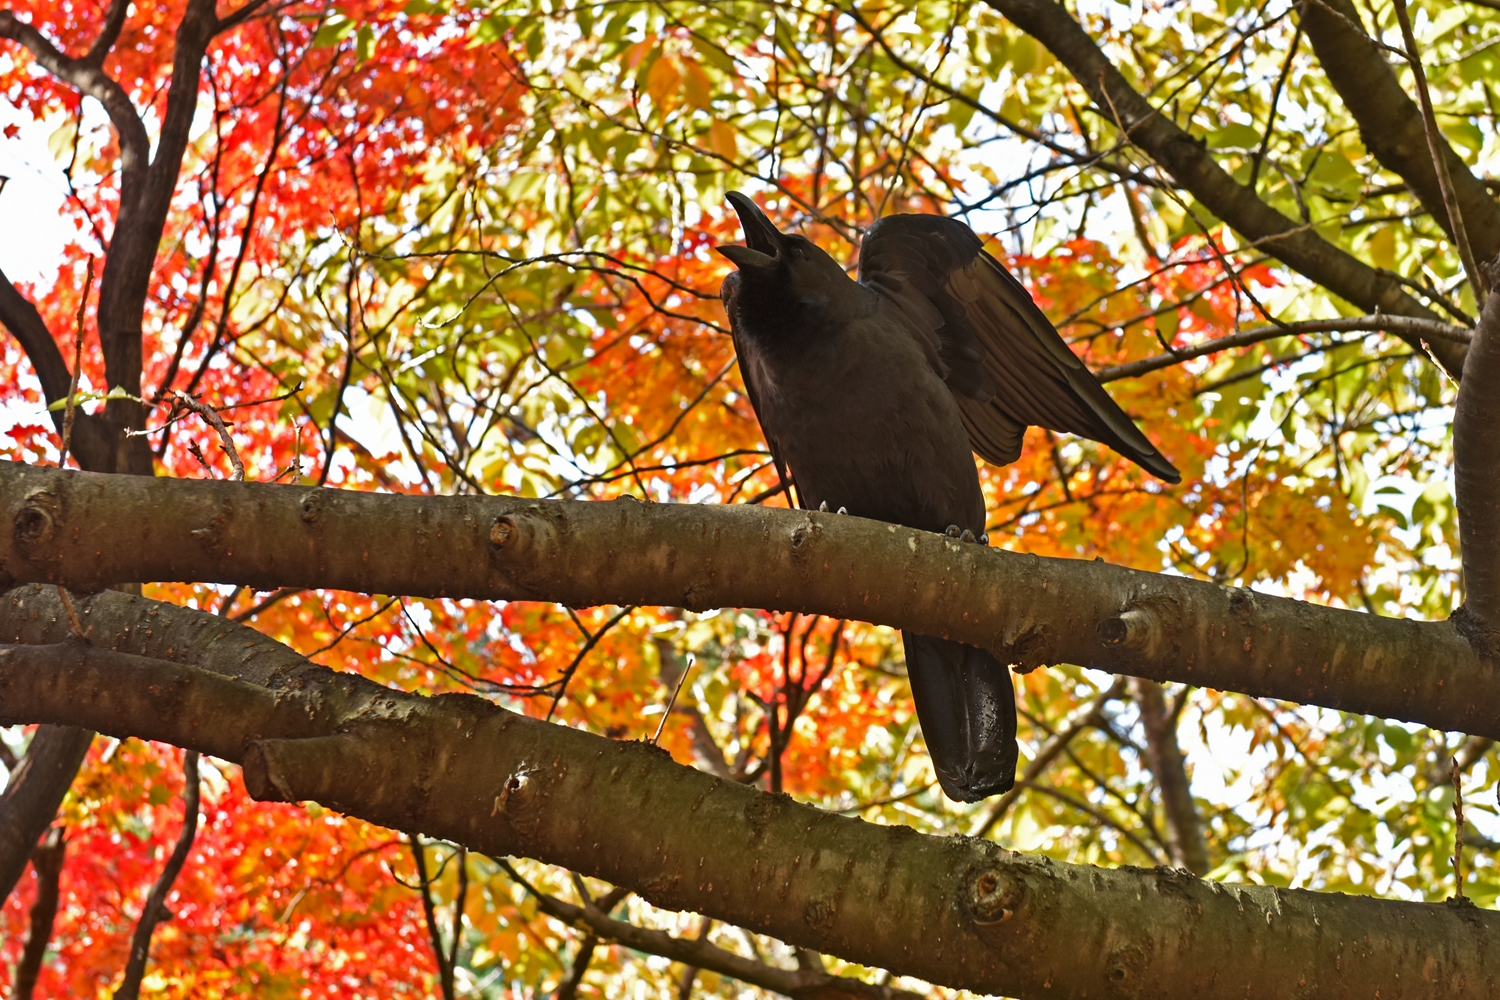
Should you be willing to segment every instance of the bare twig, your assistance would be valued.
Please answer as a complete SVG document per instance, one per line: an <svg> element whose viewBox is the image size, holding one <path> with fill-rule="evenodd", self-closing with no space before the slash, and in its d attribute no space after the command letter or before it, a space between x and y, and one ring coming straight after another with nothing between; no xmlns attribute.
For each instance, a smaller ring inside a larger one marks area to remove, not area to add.
<svg viewBox="0 0 1500 1000"><path fill-rule="evenodd" d="M1285 336L1322 332L1383 332L1465 343L1471 339L1471 331L1436 320L1413 317L1375 314L1366 316L1306 321L1252 328L1187 347L1175 348L1169 353L1098 370L1096 377L1102 382L1137 376L1175 365L1194 358Z"/></svg>
<svg viewBox="0 0 1500 1000"><path fill-rule="evenodd" d="M221 447L228 457L234 469L233 479L237 481L245 481L245 468L231 437L229 430L215 409L204 404L182 391L175 391L175 403L200 415L218 434L221 440Z"/></svg>
<svg viewBox="0 0 1500 1000"><path fill-rule="evenodd" d="M677 993L677 1000L690 1000L694 986L701 971L697 966L687 965L683 970L679 981ZM713 924L713 920L705 916L701 920L696 940L701 941L706 941L711 931Z"/></svg>
<svg viewBox="0 0 1500 1000"><path fill-rule="evenodd" d="M585 904L581 907L541 892L521 875L510 862L502 858L497 863L537 901L539 910L549 916L636 951L653 954L794 997L839 997L845 1000L915 1000L920 995L896 988L870 985L855 979L833 975L820 969L784 969L722 949L704 939L677 938L664 931L641 927L609 916L609 911L626 893L618 887L595 902L584 896Z"/></svg>
<svg viewBox="0 0 1500 1000"><path fill-rule="evenodd" d="M185 755L184 820L182 830L166 865L151 891L134 932L129 957L122 982L114 994L115 1000L137 1000L144 973L153 932L159 922L172 916L164 902L185 862L196 835L199 805L199 753L189 750Z"/></svg>
<svg viewBox="0 0 1500 1000"><path fill-rule="evenodd" d="M1454 813L1455 817L1455 842L1453 858L1455 885L1455 899L1461 900L1465 899L1463 888L1462 858L1464 833L1464 811L1462 787L1462 772L1456 757L1450 757L1450 777L1455 793Z"/></svg>
<svg viewBox="0 0 1500 1000"><path fill-rule="evenodd" d="M696 661L694 654L688 653L686 657L686 665L680 674L668 702L663 710L661 719L655 732L649 742L653 745L657 745L668 718L687 678L694 668Z"/></svg>
<svg viewBox="0 0 1500 1000"><path fill-rule="evenodd" d="M457 964L463 937L463 920L469 883L467 865L467 848L460 844L456 850L457 869L457 885L452 922L452 929L448 957L448 967L451 975Z"/></svg>
<svg viewBox="0 0 1500 1000"><path fill-rule="evenodd" d="M95 259L91 254L88 259L85 284L77 312L74 364L66 403L62 439L62 448L58 464L59 468L65 468L70 447L74 422L77 390L81 372L81 359L85 328L85 318L89 295L92 289L95 267Z"/></svg>
<svg viewBox="0 0 1500 1000"><path fill-rule="evenodd" d="M1299 22L1295 31L1269 102L1268 118L1261 141L1252 159L1252 167L1246 187L1252 192L1256 192L1258 176L1267 153L1274 128L1280 96L1288 79L1303 32L1303 25Z"/></svg>
<svg viewBox="0 0 1500 1000"><path fill-rule="evenodd" d="M1438 129L1425 74L1420 58L1407 6L1405 0L1394 0L1395 11L1399 22L1406 52L1406 58L1412 69L1422 111L1424 128L1445 208L1449 218L1452 235L1474 295L1475 301L1481 303L1486 299L1488 284L1476 263L1466 230L1444 152L1445 143Z"/></svg>
<svg viewBox="0 0 1500 1000"><path fill-rule="evenodd" d="M267 610L286 598L303 592L307 588L295 587L284 587L277 590L250 608L237 612L229 616L232 621L242 622L254 617Z"/></svg>
<svg viewBox="0 0 1500 1000"><path fill-rule="evenodd" d="M70 630L73 639L86 642L86 634L72 602L64 587L59 584L56 588L60 601L69 620Z"/></svg>
<svg viewBox="0 0 1500 1000"><path fill-rule="evenodd" d="M558 687L546 716L546 721L550 721L565 694L573 676L587 655L608 632L636 608L632 605L623 608L602 625L597 632L591 634L580 626L587 640L556 683Z"/></svg>

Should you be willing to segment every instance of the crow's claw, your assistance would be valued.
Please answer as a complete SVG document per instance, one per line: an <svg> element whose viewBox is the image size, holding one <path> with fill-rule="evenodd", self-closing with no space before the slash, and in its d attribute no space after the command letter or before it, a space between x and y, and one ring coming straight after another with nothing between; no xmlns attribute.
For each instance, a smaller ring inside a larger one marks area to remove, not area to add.
<svg viewBox="0 0 1500 1000"><path fill-rule="evenodd" d="M959 540L963 542L973 542L977 540L971 530L965 529L959 537Z"/></svg>
<svg viewBox="0 0 1500 1000"><path fill-rule="evenodd" d="M955 524L951 524L945 529L944 533L947 537L954 538L959 538L961 534L961 530L959 526Z"/></svg>
<svg viewBox="0 0 1500 1000"><path fill-rule="evenodd" d="M827 512L828 508L827 501L820 502L819 511L822 512Z"/></svg>
<svg viewBox="0 0 1500 1000"><path fill-rule="evenodd" d="M842 506L837 510L837 514L843 515L847 514L847 508Z"/></svg>

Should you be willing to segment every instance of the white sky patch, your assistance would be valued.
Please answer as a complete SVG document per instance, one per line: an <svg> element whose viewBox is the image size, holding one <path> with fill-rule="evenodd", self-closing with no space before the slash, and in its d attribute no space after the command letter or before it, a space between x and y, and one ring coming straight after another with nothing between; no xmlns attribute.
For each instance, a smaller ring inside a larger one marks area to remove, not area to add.
<svg viewBox="0 0 1500 1000"><path fill-rule="evenodd" d="M0 268L13 283L33 283L41 290L51 288L68 244L82 238L72 223L60 215L69 195L62 165L49 147L49 139L68 119L61 115L38 122L22 109L0 101L0 130L13 124L20 130L14 139L0 137L0 174L9 178L0 194L0 231L8 235L0 243ZM103 114L92 101L85 103L85 133L94 125L89 109Z"/></svg>

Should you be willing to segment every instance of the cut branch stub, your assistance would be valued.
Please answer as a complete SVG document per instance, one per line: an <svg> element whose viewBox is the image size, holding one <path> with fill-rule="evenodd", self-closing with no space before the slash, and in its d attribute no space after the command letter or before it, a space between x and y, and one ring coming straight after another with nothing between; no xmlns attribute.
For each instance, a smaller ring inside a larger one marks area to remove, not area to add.
<svg viewBox="0 0 1500 1000"><path fill-rule="evenodd" d="M1100 642L1109 647L1120 647L1147 654L1157 645L1160 629L1155 615L1143 608L1134 608L1122 612L1118 617L1104 619L1095 627Z"/></svg>

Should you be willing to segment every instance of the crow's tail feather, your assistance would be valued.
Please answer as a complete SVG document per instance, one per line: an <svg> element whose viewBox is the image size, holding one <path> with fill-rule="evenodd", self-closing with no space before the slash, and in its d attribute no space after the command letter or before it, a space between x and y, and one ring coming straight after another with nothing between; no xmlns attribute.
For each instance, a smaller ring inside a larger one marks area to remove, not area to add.
<svg viewBox="0 0 1500 1000"><path fill-rule="evenodd" d="M956 801L977 801L1009 790L1013 786L1017 759L1015 700L1009 668L985 650L949 640L903 632L903 637L909 677L920 725L943 792Z"/></svg>

